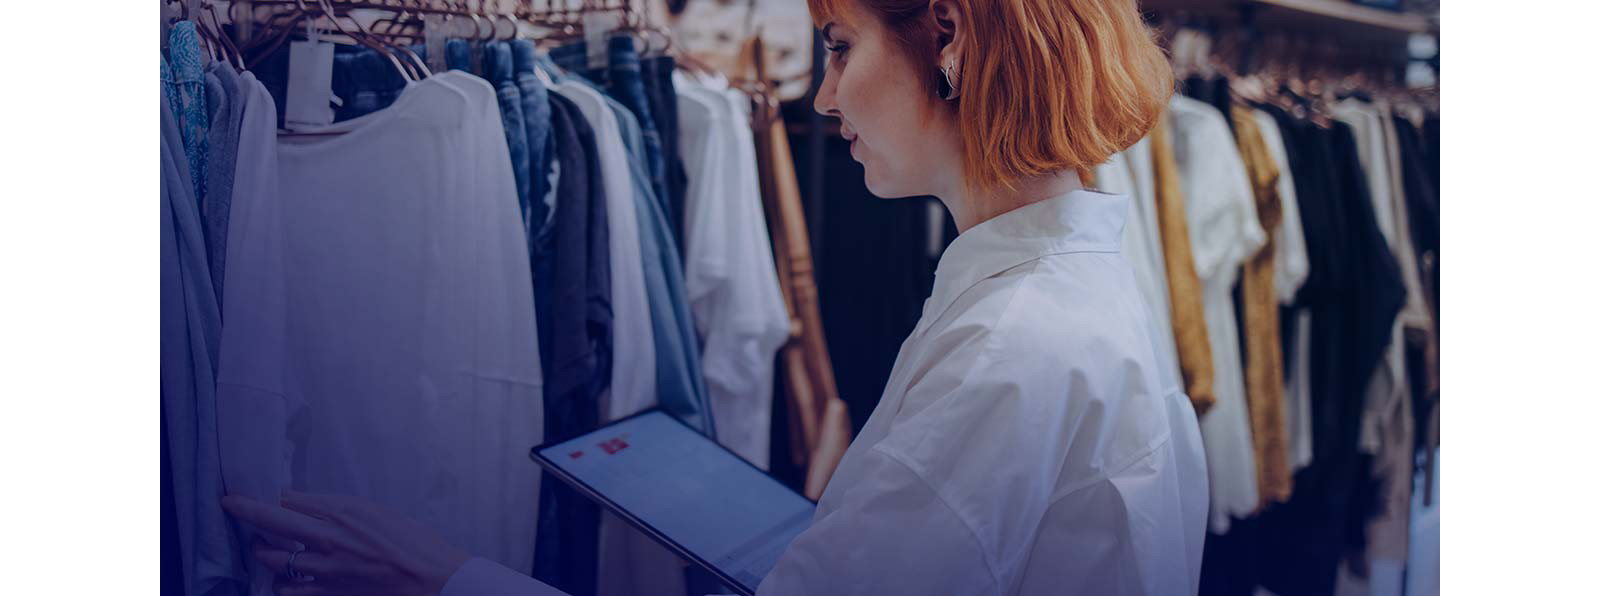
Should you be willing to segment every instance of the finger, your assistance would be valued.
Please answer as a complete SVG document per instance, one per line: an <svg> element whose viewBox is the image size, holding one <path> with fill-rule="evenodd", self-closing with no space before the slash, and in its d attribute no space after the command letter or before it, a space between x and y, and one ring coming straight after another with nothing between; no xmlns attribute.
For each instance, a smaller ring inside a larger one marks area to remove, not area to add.
<svg viewBox="0 0 1600 596"><path fill-rule="evenodd" d="M326 578L339 576L338 564L323 554L311 551L303 551L296 555L290 551L264 546L257 546L254 550L254 556L260 561L275 575L289 576L288 565L291 555L294 555L294 568L302 575Z"/></svg>
<svg viewBox="0 0 1600 596"><path fill-rule="evenodd" d="M348 498L335 495L308 493L287 490L282 493L280 501L284 507L314 517L331 520L339 517L347 509L346 502Z"/></svg>
<svg viewBox="0 0 1600 596"><path fill-rule="evenodd" d="M330 550L333 544L332 529L326 522L295 512L247 498L233 495L223 497L223 507L234 517L272 534L298 541L325 551Z"/></svg>

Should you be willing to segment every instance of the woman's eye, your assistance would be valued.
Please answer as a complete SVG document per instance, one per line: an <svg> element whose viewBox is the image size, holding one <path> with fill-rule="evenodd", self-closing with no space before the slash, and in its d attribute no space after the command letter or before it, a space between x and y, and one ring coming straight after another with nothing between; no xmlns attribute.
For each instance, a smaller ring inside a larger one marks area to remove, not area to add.
<svg viewBox="0 0 1600 596"><path fill-rule="evenodd" d="M849 45L842 44L836 44L829 46L825 46L825 49L832 54L834 58L843 58L845 53L849 49Z"/></svg>

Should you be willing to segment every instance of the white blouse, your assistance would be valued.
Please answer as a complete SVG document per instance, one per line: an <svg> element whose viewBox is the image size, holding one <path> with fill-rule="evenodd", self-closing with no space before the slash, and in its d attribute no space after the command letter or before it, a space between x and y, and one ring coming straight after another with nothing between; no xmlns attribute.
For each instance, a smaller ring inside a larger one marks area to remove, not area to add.
<svg viewBox="0 0 1600 596"><path fill-rule="evenodd" d="M1224 116L1214 106L1177 94L1169 103L1172 128L1172 146L1179 170L1196 272L1202 283L1202 300L1213 364L1215 403L1200 422L1211 475L1211 532L1226 535L1234 518L1249 518L1260 504L1254 445L1250 423L1238 323L1232 291L1242 264L1262 247L1267 239L1256 214L1253 190L1234 137Z"/></svg>
<svg viewBox="0 0 1600 596"><path fill-rule="evenodd" d="M1121 247L1129 200L1123 196L1077 191L1021 208L979 224L956 238L942 257L921 321L903 345L881 401L845 455L820 501L812 526L797 538L758 589L759 596L827 594L1193 594L1197 592L1208 502L1206 467L1196 418L1178 380L1157 361L1158 335ZM521 592L498 589L489 578L508 574L476 559L454 577L444 593L536 593L544 587L529 579Z"/></svg>

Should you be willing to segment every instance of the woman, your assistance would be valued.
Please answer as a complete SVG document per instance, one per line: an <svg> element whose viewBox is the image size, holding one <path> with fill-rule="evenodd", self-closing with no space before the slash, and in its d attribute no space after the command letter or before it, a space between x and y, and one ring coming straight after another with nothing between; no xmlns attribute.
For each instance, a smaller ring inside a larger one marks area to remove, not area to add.
<svg viewBox="0 0 1600 596"><path fill-rule="evenodd" d="M831 54L814 107L837 118L872 192L882 198L933 194L950 210L961 233L942 257L921 321L903 346L881 401L840 464L817 508L814 524L793 543L758 589L760 594L1193 594L1197 589L1207 503L1204 461L1194 414L1178 383L1158 365L1156 333L1127 261L1119 253L1128 199L1084 189L1079 174L1133 144L1153 126L1171 92L1171 72L1131 0L809 0ZM307 515L229 498L234 515L310 545L294 568L317 581L280 584L279 594L557 594L545 585L450 547L415 524L354 499L288 494L284 506ZM291 553L269 548L256 551L268 567L285 573Z"/></svg>

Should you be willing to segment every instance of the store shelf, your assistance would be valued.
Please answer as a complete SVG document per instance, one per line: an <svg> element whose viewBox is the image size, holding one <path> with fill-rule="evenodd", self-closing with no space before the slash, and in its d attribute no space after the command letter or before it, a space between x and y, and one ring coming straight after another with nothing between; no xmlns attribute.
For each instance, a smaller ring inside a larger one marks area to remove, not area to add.
<svg viewBox="0 0 1600 596"><path fill-rule="evenodd" d="M1144 11L1171 14L1184 13L1230 21L1238 21L1248 15L1256 25L1265 28L1300 32L1310 35L1330 36L1356 41L1379 41L1402 43L1412 34L1436 31L1433 21L1422 15L1389 11L1358 5L1345 0L1139 0Z"/></svg>

